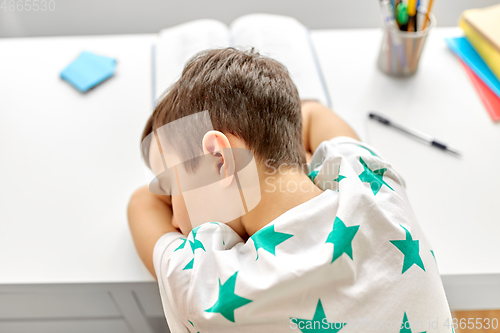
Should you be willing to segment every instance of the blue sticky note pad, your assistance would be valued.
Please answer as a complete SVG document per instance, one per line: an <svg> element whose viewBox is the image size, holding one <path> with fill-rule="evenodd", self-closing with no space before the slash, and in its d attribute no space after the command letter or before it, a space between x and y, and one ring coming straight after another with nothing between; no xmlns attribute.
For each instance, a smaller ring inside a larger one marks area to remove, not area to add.
<svg viewBox="0 0 500 333"><path fill-rule="evenodd" d="M476 74L500 99L500 82L481 57L474 48L465 37L460 37L458 38L446 38L446 41L451 50L459 56Z"/></svg>
<svg viewBox="0 0 500 333"><path fill-rule="evenodd" d="M116 67L116 60L112 58L97 55L87 51L83 51L78 57L78 58L71 63L60 73L60 77L71 84L80 92L85 92L96 85L105 80L113 75Z"/></svg>

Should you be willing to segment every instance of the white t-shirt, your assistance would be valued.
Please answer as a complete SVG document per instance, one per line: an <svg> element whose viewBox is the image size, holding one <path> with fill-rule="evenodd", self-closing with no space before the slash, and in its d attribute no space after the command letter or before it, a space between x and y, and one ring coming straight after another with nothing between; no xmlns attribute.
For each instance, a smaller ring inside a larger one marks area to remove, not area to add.
<svg viewBox="0 0 500 333"><path fill-rule="evenodd" d="M176 232L167 233L158 240L154 250L153 258L163 305L168 324L172 332L338 332L452 332L450 311L432 249L414 215L407 198L404 181L372 147L350 138L340 137L321 143L310 162L310 178L325 191L318 196L286 212L250 237L246 243L227 225L214 222L206 223L196 228L186 237Z"/></svg>

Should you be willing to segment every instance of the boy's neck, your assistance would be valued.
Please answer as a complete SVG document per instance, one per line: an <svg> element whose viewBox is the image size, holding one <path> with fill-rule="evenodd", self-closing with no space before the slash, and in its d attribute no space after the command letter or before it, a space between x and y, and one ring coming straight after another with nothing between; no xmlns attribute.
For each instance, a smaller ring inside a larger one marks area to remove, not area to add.
<svg viewBox="0 0 500 333"><path fill-rule="evenodd" d="M265 172L259 172L261 195L261 199L258 205L248 213L241 217L241 223L249 236L251 236L256 232L287 211L301 204L306 202L324 192L319 188L310 180L306 174L294 172L278 173L271 175Z"/></svg>

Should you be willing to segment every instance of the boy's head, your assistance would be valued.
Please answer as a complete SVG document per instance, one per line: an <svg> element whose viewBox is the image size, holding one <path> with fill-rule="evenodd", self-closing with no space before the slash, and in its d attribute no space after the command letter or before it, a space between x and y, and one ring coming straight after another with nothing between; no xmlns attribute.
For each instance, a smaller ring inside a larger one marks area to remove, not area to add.
<svg viewBox="0 0 500 333"><path fill-rule="evenodd" d="M169 88L149 119L143 133L143 140L151 133L179 119L207 110L214 132L207 134L202 123L200 128L186 131L179 127L173 127L163 138L171 146L176 148L177 154L181 155L184 167L188 172L196 170L201 161L195 157L200 156L200 152L216 154L218 145L220 156L224 148L230 148L227 137L237 138L255 156L258 166L262 168L275 168L286 166L302 169L306 166L305 153L302 141L302 127L301 104L297 90L285 67L277 61L263 56L253 50L243 51L232 48L206 50L197 54L185 65L180 79ZM148 149L143 151L145 162L151 167ZM221 162L225 166L224 155Z"/></svg>

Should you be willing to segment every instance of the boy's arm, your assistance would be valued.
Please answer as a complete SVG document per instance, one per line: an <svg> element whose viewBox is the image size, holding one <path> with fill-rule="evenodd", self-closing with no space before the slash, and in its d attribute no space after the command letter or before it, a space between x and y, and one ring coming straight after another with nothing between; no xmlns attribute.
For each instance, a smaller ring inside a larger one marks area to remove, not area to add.
<svg viewBox="0 0 500 333"><path fill-rule="evenodd" d="M306 151L306 153L313 154L321 142L340 136L347 136L359 140L359 138L350 126L329 108L316 101L304 100L302 104L303 130L303 140Z"/></svg>
<svg viewBox="0 0 500 333"><path fill-rule="evenodd" d="M153 251L156 243L160 237L169 232L179 231L171 225L172 215L172 210L169 196L162 196L151 193L147 186L143 186L134 192L130 200L127 211L129 226L136 249L143 263L157 280L153 263Z"/></svg>

